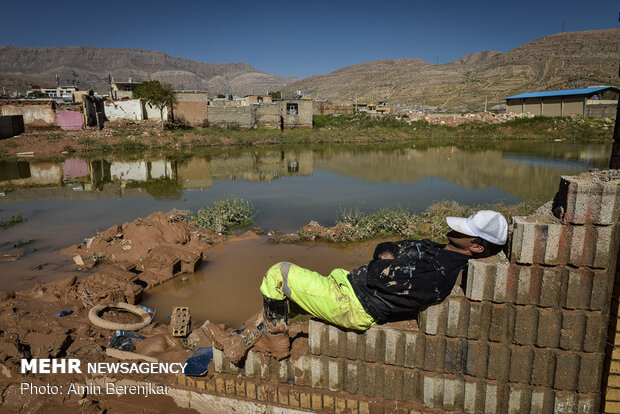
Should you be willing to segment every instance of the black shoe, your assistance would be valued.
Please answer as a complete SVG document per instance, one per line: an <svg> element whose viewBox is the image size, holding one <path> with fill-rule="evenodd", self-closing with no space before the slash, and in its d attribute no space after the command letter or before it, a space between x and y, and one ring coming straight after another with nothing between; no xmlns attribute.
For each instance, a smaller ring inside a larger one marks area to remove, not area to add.
<svg viewBox="0 0 620 414"><path fill-rule="evenodd" d="M275 326L279 324L280 321L283 321L287 326L289 318L289 304L288 299L278 300L272 299L264 295L263 296L263 310L265 319L268 324Z"/></svg>

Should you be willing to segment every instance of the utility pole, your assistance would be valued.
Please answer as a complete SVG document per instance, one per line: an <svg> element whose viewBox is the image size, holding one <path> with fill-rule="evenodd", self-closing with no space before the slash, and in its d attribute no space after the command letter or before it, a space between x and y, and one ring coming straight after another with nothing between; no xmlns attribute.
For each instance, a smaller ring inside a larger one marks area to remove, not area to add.
<svg viewBox="0 0 620 414"><path fill-rule="evenodd" d="M484 112L487 112L488 98L488 96L485 96L485 101Z"/></svg>

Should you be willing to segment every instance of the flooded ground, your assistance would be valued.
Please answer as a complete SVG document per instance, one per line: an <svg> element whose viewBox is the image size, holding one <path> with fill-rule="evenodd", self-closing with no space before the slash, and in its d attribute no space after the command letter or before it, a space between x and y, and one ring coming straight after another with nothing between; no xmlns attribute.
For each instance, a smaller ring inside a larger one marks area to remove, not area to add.
<svg viewBox="0 0 620 414"><path fill-rule="evenodd" d="M85 157L76 156L51 160L16 159L0 161L0 216L5 219L20 213L26 222L0 233L0 254L24 254L19 261L0 263L3 289L24 289L36 282L52 280L76 271L67 258L57 251L116 224L146 216L155 211L176 208L193 212L230 194L250 200L259 211L255 224L266 230L293 231L314 219L327 226L335 223L340 208L359 208L367 211L396 204L420 212L434 202L451 199L464 204L503 202L511 205L526 199L548 200L554 195L560 175L577 174L592 168L607 168L611 143L528 141L503 142L468 141L453 145L412 144L400 147L395 145L255 147L211 150L199 153L191 153ZM207 311L195 314L198 319L210 317L219 321L237 322L241 314L257 308L261 301L256 289L265 270L273 262L287 259L327 273L333 267L352 268L366 262L373 248L366 246L354 247L346 253L328 246L273 246L260 239L213 251L204 267L186 282L176 280L156 290L147 301L169 308L182 300L194 308L206 307ZM222 306L235 297L235 305L245 310L238 314Z"/></svg>

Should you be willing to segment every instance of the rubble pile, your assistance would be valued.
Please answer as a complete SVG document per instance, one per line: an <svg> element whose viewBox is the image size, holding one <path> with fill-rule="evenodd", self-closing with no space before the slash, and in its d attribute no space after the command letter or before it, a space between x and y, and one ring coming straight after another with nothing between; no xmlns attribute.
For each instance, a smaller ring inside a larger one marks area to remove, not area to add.
<svg viewBox="0 0 620 414"><path fill-rule="evenodd" d="M409 112L407 115L407 123L410 124L417 121L425 121L431 124L438 125L456 126L471 122L482 122L486 123L497 124L521 118L532 118L535 116L530 113L513 113L509 112L503 113L497 113L485 112L462 114L427 114L416 112Z"/></svg>

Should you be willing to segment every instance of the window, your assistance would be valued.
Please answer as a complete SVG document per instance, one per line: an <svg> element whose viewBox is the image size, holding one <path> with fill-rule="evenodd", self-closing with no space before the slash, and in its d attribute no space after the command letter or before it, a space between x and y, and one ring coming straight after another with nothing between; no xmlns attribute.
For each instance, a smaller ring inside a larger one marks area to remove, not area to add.
<svg viewBox="0 0 620 414"><path fill-rule="evenodd" d="M297 115L298 113L298 104L296 103L287 103L286 109L286 113L289 115Z"/></svg>

